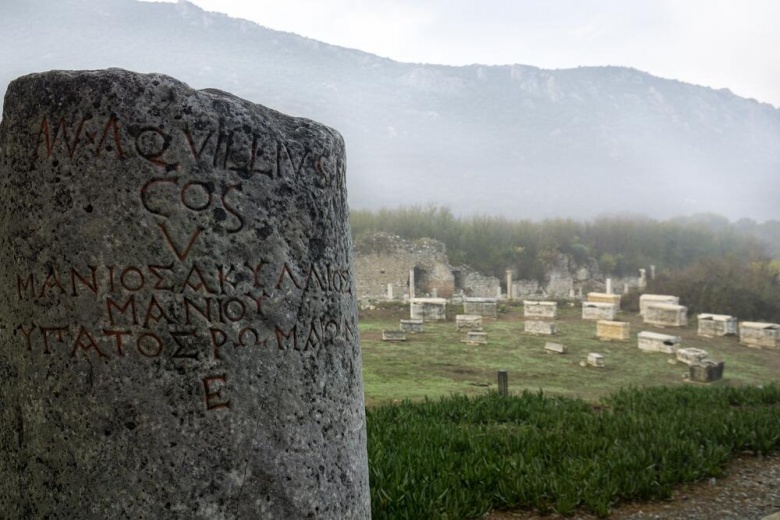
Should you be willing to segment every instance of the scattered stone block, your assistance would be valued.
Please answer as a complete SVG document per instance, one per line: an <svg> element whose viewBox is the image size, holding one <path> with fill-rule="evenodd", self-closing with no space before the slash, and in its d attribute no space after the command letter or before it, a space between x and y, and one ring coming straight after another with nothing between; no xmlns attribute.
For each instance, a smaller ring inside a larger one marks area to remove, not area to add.
<svg viewBox="0 0 780 520"><path fill-rule="evenodd" d="M470 331L460 340L464 343L473 344L487 344L487 333L483 332Z"/></svg>
<svg viewBox="0 0 780 520"><path fill-rule="evenodd" d="M405 332L400 330L382 330L382 340L385 341L396 342L407 341L407 337Z"/></svg>
<svg viewBox="0 0 780 520"><path fill-rule="evenodd" d="M638 348L645 351L652 352L658 352L670 354L675 354L680 347L681 341L681 337L652 332L644 331L638 334Z"/></svg>
<svg viewBox="0 0 780 520"><path fill-rule="evenodd" d="M592 292L588 292L587 295L587 302L592 303L606 303L613 304L617 310L620 308L621 300L621 296L618 294L602 293Z"/></svg>
<svg viewBox="0 0 780 520"><path fill-rule="evenodd" d="M760 322L739 322L739 342L747 346L754 347L778 348L780 341L780 324Z"/></svg>
<svg viewBox="0 0 780 520"><path fill-rule="evenodd" d="M582 319L587 320L615 320L617 309L615 305L611 303L583 302L582 307Z"/></svg>
<svg viewBox="0 0 780 520"><path fill-rule="evenodd" d="M675 304L659 303L653 303L646 306L643 318L644 323L647 324L662 327L678 327L687 326L687 307Z"/></svg>
<svg viewBox="0 0 780 520"><path fill-rule="evenodd" d="M464 310L464 314L475 315L491 318L497 318L497 300L494 298L465 298L463 304Z"/></svg>
<svg viewBox="0 0 780 520"><path fill-rule="evenodd" d="M424 321L421 319L401 319L400 322L400 330L407 333L420 333L424 332Z"/></svg>
<svg viewBox="0 0 780 520"><path fill-rule="evenodd" d="M557 302L551 301L523 301L524 313L524 317L529 318L545 318L554 319L557 315Z"/></svg>
<svg viewBox="0 0 780 520"><path fill-rule="evenodd" d="M672 304L679 305L679 297L670 295L644 294L640 296L640 315L644 317L647 306L652 304L661 303Z"/></svg>
<svg viewBox="0 0 780 520"><path fill-rule="evenodd" d="M482 316L478 315L456 315L456 326L458 331L470 330L477 331L481 331L483 327Z"/></svg>
<svg viewBox="0 0 780 520"><path fill-rule="evenodd" d="M697 363L690 365L689 370L689 377L691 381L707 383L717 381L722 379L724 370L724 362L710 359L705 359Z"/></svg>
<svg viewBox="0 0 780 520"><path fill-rule="evenodd" d="M677 360L688 365L698 364L699 363L708 357L708 352L704 350L695 348L681 348L677 350L676 355Z"/></svg>
<svg viewBox="0 0 780 520"><path fill-rule="evenodd" d="M443 298L415 298L410 301L410 315L411 319L417 319L426 322L442 321L446 319L446 310L447 300Z"/></svg>
<svg viewBox="0 0 780 520"><path fill-rule="evenodd" d="M587 364L594 367L603 368L605 367L605 360L603 355L598 353L589 353L587 359Z"/></svg>
<svg viewBox="0 0 780 520"><path fill-rule="evenodd" d="M557 325L555 321L535 320L526 320L524 326L524 330L526 333L543 335L552 335L557 334Z"/></svg>
<svg viewBox="0 0 780 520"><path fill-rule="evenodd" d="M547 342L544 348L545 352L552 353L563 354L567 352L567 349L565 345L555 343Z"/></svg>
<svg viewBox="0 0 780 520"><path fill-rule="evenodd" d="M601 340L611 340L624 341L630 339L630 323L626 322L611 321L605 320L599 320L597 323L597 338Z"/></svg>
<svg viewBox="0 0 780 520"><path fill-rule="evenodd" d="M347 198L344 141L337 131L308 119L292 117L216 89L196 90L169 76L110 69L91 71L54 71L24 76L8 85L0 125L0 242L2 338L0 436L0 512L3 518L136 519L217 518L365 519L371 517L364 404Z"/></svg>
<svg viewBox="0 0 780 520"><path fill-rule="evenodd" d="M736 335L738 332L737 318L729 315L723 315L702 313L697 316L697 321L698 325L697 334L704 337L711 337L731 335Z"/></svg>

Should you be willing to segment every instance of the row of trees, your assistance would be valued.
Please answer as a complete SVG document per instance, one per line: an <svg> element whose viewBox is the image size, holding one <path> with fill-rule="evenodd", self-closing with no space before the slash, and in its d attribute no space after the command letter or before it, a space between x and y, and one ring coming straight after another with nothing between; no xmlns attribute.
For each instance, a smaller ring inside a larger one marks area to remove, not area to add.
<svg viewBox="0 0 780 520"><path fill-rule="evenodd" d="M352 211L351 222L355 238L381 231L392 233L407 239L428 237L442 241L446 246L452 265L467 264L481 272L502 278L507 268L513 268L519 278L541 279L561 253L568 255L577 265L585 265L594 258L604 274L613 276L636 275L638 269L656 265L659 271L680 271L705 258L720 258L731 256L752 263L766 261L766 244L750 233L720 217L709 215L692 218L658 221L642 216L623 216L603 217L584 222L567 219L551 219L539 222L525 220L515 221L501 217L485 216L456 217L448 208L433 206L425 207L414 206L394 209Z"/></svg>

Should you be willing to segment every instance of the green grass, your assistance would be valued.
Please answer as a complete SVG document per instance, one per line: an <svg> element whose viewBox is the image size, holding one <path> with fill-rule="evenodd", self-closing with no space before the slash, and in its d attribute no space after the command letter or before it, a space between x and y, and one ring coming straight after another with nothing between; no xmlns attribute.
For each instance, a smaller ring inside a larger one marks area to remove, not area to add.
<svg viewBox="0 0 780 520"><path fill-rule="evenodd" d="M492 393L478 397L454 396L447 399L368 408L367 416L373 520L392 519L475 519L494 508L522 508L567 515L582 509L604 517L620 502L669 498L674 485L720 474L724 464L733 454L747 449L762 454L778 449L780 441L780 387L688 387L621 390L594 406L582 400L545 396L540 392L505 398Z"/></svg>
<svg viewBox="0 0 780 520"><path fill-rule="evenodd" d="M620 502L667 499L675 485L720 474L725 463L736 453L746 450L761 454L780 448L780 388L776 384L780 366L780 351L753 349L740 345L735 337L707 339L696 336L695 320L689 327L661 329L643 326L639 317L624 312L618 319L632 323L630 341L606 343L595 338L596 322L580 320L580 307L559 309L558 336L531 336L523 333L522 307L510 307L495 320L483 320L489 345L464 345L453 321L425 324L425 333L408 335L407 343L381 342L382 329L397 329L407 310L397 308L361 312L360 324L367 417L373 519L469 519L496 508L521 508L568 515L581 509L604 517ZM687 365L672 362L675 356L638 350L636 335L644 330L682 336L682 347L701 348L725 363L724 380L708 385L687 382L682 375L689 373ZM508 370L510 398L502 398L495 393L497 369ZM590 351L605 355L606 369L579 366ZM565 344L569 351L562 356L543 352L547 341Z"/></svg>
<svg viewBox="0 0 780 520"><path fill-rule="evenodd" d="M639 351L635 335L646 330L682 336L682 346L701 348L725 362L724 379L718 385L731 386L764 384L776 381L780 368L780 351L753 349L740 345L735 337L707 339L696 336L695 319L689 327L660 329L643 325L640 318L628 313L619 314L619 320L631 322L631 340L623 342L600 341L595 336L596 322L580 320L580 307L559 308L558 336L534 336L523 333L522 307L511 307L496 320L484 320L484 329L488 334L488 345L469 345L462 343L453 321L425 324L425 333L408 335L407 343L381 342L381 330L398 329L400 318L407 318L406 309L380 309L361 313L360 324L366 402L370 405L403 400L444 397L452 394L479 395L496 388L496 372L502 368L508 370L510 392L518 394L526 390L544 390L545 394L582 398L592 402L617 390L629 387L690 385L682 376L688 372L688 365L668 363L675 356ZM579 365L591 351L605 355L606 369L584 368ZM547 354L543 348L547 341L565 344L569 350L565 355Z"/></svg>

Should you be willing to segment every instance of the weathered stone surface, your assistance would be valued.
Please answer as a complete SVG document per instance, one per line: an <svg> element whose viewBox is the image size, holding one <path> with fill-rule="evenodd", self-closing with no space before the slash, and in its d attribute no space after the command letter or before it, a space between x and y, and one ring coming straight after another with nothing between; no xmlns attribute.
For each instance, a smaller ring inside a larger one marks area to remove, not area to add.
<svg viewBox="0 0 780 520"><path fill-rule="evenodd" d="M676 359L681 362L690 365L697 364L708 358L708 352L704 350L695 348L682 348L676 351Z"/></svg>
<svg viewBox="0 0 780 520"><path fill-rule="evenodd" d="M582 307L582 319L587 320L613 320L616 316L617 308L613 303L591 302L583 302Z"/></svg>
<svg viewBox="0 0 780 520"><path fill-rule="evenodd" d="M484 332L470 331L462 338L461 342L471 344L487 344L488 335Z"/></svg>
<svg viewBox="0 0 780 520"><path fill-rule="evenodd" d="M482 331L483 325L482 316L478 315L456 315L456 326L458 331L469 330L478 331Z"/></svg>
<svg viewBox="0 0 780 520"><path fill-rule="evenodd" d="M739 342L748 346L755 347L778 348L780 345L780 324L761 322L739 322Z"/></svg>
<svg viewBox="0 0 780 520"><path fill-rule="evenodd" d="M731 335L736 335L738 331L737 318L729 315L723 315L702 313L697 316L698 327L697 332L698 336L711 337Z"/></svg>
<svg viewBox="0 0 780 520"><path fill-rule="evenodd" d="M424 323L422 319L410 319L406 320L402 319L400 322L400 330L404 332L413 333L420 333L424 332Z"/></svg>
<svg viewBox="0 0 780 520"><path fill-rule="evenodd" d="M597 323L597 338L604 340L615 340L622 341L630 339L630 323L604 320L599 320Z"/></svg>
<svg viewBox="0 0 780 520"><path fill-rule="evenodd" d="M475 315L479 315L484 317L495 318L497 317L497 302L495 298L466 298L463 303L464 314Z"/></svg>
<svg viewBox="0 0 780 520"><path fill-rule="evenodd" d="M563 354L567 352L567 349L565 345L555 343L547 342L544 348L545 352Z"/></svg>
<svg viewBox="0 0 780 520"><path fill-rule="evenodd" d="M411 319L417 319L425 321L423 322L441 321L446 319L446 308L447 300L443 298L417 298L410 301L410 315Z"/></svg>
<svg viewBox="0 0 780 520"><path fill-rule="evenodd" d="M587 295L587 302L598 303L606 303L613 304L617 310L620 308L621 300L621 296L618 294L604 293L588 292Z"/></svg>
<svg viewBox="0 0 780 520"><path fill-rule="evenodd" d="M653 303L646 306L643 317L643 323L654 325L661 327L679 327L687 325L687 307L675 304L657 303Z"/></svg>
<svg viewBox="0 0 780 520"><path fill-rule="evenodd" d="M710 359L706 359L697 363L691 364L689 370L689 374L690 380L697 382L713 382L722 379L725 365L723 361L718 361Z"/></svg>
<svg viewBox="0 0 780 520"><path fill-rule="evenodd" d="M645 351L654 352L658 352L670 354L675 354L680 347L681 339L679 336L674 336L645 331L641 331L637 336L638 344L638 348Z"/></svg>
<svg viewBox="0 0 780 520"><path fill-rule="evenodd" d="M671 295L643 294L640 297L640 315L645 317L645 312L648 305L661 303L670 304L679 304L679 297Z"/></svg>
<svg viewBox="0 0 780 520"><path fill-rule="evenodd" d="M168 76L114 70L42 73L19 78L9 86L0 127L0 396L0 510L6 518L115 518L180 519L291 518L364 519L370 517L363 391L346 197L343 141L337 132L309 120L293 118L216 90L196 91Z"/></svg>
<svg viewBox="0 0 780 520"><path fill-rule="evenodd" d="M532 334L551 335L557 334L557 325L555 321L535 320L526 320L524 323L524 332Z"/></svg>
<svg viewBox="0 0 780 520"><path fill-rule="evenodd" d="M543 318L547 318L554 319L557 315L557 302L551 301L537 301L523 300L524 317Z"/></svg>
<svg viewBox="0 0 780 520"><path fill-rule="evenodd" d="M400 341L407 341L407 337L405 332L401 330L382 330L382 340L385 341L397 342Z"/></svg>
<svg viewBox="0 0 780 520"><path fill-rule="evenodd" d="M591 366L601 368L605 367L605 359L603 355L598 353L589 353L587 359L587 364Z"/></svg>

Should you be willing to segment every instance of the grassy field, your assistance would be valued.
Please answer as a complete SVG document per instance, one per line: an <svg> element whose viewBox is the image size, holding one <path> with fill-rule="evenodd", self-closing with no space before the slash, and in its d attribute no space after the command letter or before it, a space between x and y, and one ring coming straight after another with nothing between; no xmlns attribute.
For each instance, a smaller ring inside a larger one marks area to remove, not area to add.
<svg viewBox="0 0 780 520"><path fill-rule="evenodd" d="M682 336L682 347L694 347L708 351L710 356L725 362L724 379L713 386L761 385L778 380L780 372L780 351L754 349L740 345L736 337L710 338L697 337L695 316L687 327L662 329L644 325L640 317L628 312L619 313L617 320L631 322L631 340L623 342L600 341L596 337L596 322L581 320L581 306L558 306L558 334L554 336L534 336L523 333L522 305L508 306L496 320L484 319L484 331L488 333L488 345L468 345L460 341L463 334L456 330L453 315L462 311L458 308L449 309L450 318L447 322L425 323L425 333L407 335L409 341L396 343L381 341L382 329L398 329L400 319L409 318L408 307L399 305L361 312L359 321L363 358L363 373L367 406L403 400L419 400L459 394L474 395L497 389L497 370L508 370L510 394L520 394L525 390L543 390L545 394L580 398L593 402L624 387L691 385L682 376L688 372L687 365L672 362L675 356L640 351L637 347L636 335L643 330ZM605 355L606 367L601 369L579 366L590 351ZM544 346L547 341L564 344L569 350L563 355L545 353Z"/></svg>

